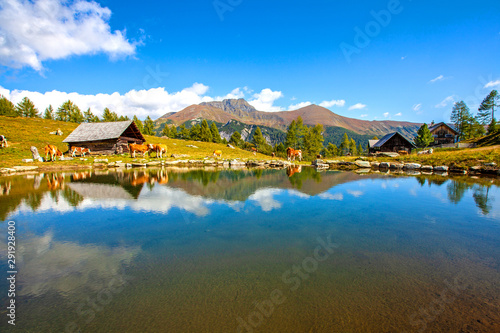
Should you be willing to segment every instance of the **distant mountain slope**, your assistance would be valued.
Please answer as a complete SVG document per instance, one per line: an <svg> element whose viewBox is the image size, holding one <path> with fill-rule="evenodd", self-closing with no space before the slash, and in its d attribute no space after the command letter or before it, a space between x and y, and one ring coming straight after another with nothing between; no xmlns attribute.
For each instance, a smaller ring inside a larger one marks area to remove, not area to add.
<svg viewBox="0 0 500 333"><path fill-rule="evenodd" d="M339 115L327 109L317 105L312 105L293 111L269 112L258 111L243 99L229 99L221 101L200 103L199 105L192 105L180 111L173 114L169 113L159 118L158 121L163 122L169 120L178 125L193 119L200 118L214 121L225 124L230 120L236 120L246 124L271 127L285 131L289 124L298 117L301 116L305 124L310 125L315 125L319 123L325 126L341 127L362 135L377 135L381 136L390 132L397 131L411 138L415 135L421 124L398 121L369 121L345 117Z"/></svg>

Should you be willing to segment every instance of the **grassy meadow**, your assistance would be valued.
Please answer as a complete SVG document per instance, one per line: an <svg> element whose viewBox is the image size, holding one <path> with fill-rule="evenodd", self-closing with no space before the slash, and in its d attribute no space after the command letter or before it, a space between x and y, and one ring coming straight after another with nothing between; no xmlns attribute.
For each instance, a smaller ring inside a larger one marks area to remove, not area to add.
<svg viewBox="0 0 500 333"><path fill-rule="evenodd" d="M56 145L63 152L67 152L68 145L62 142L79 124L36 118L8 117L0 116L0 133L8 139L9 147L0 149L0 167L10 167L16 165L23 165L22 158L32 158L30 150L31 145L37 147L41 157L44 153L43 149L45 145L50 144ZM417 155L415 151L410 155L392 158L388 157L368 157L368 161L386 161L410 163L417 163L425 165L444 165L465 168L490 162L494 162L500 165L500 145L469 149L435 149L433 155ZM214 150L222 150L222 159L226 160L238 158L244 160L256 159L260 160L273 159L269 156L260 154L255 155L251 152L237 148L231 149L222 144L175 139L169 139L150 136L145 136L148 143L165 143L168 147L167 160L174 160L169 156L173 154L186 156L179 159L203 159L207 157L211 158ZM52 163L44 162L29 163L29 165L36 165L46 168L58 168L77 167L89 164L94 159L90 157L83 161L78 158L71 161L57 161ZM132 159L129 154L106 156L110 162L120 160L124 162L141 161L142 157ZM359 158L355 156L326 158L324 159L338 159L346 161L353 161ZM58 129L64 132L62 136L50 134ZM187 147L193 145L199 148ZM300 164L310 164L304 161ZM148 154L145 159L149 159Z"/></svg>
<svg viewBox="0 0 500 333"><path fill-rule="evenodd" d="M64 154L68 149L67 144L62 142L79 124L73 123L36 118L8 117L0 116L0 135L4 135L8 139L9 147L0 149L0 167L11 167L15 165L37 165L41 167L49 167L49 162L22 163L22 159L27 158L33 158L29 147L36 146L41 156L44 157L44 153L43 149L45 145L52 144L58 147ZM189 155L180 159L203 159L212 156L214 150L222 150L222 160L239 158L243 160L256 159L263 160L272 158L266 155L260 154L255 155L251 152L237 148L233 149L222 144L174 139L168 139L151 136L145 136L147 143L162 143L168 146L167 160L174 160L170 157L172 154L181 155ZM82 162L78 157L71 161L58 161L50 163L50 167L57 168L62 168L87 164L93 160L92 157ZM129 162L142 160L142 156L138 158L132 159L129 154L122 155L106 156L110 162L120 160L124 162ZM48 134L55 131L59 129L63 132L63 136ZM186 147L189 145L193 145L199 148ZM153 152L151 160L155 160ZM148 154L145 159L149 159Z"/></svg>

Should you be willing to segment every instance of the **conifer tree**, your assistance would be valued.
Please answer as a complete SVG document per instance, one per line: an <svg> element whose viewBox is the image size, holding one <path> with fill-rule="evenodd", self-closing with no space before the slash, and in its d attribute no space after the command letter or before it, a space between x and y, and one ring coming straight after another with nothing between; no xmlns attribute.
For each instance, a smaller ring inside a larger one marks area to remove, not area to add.
<svg viewBox="0 0 500 333"><path fill-rule="evenodd" d="M143 133L144 130L142 121L138 119L138 118L135 114L133 117L133 120L140 132Z"/></svg>
<svg viewBox="0 0 500 333"><path fill-rule="evenodd" d="M150 117L149 115L148 115L144 122L143 129L144 130L143 134L148 135L153 135L155 134L154 129L154 123Z"/></svg>
<svg viewBox="0 0 500 333"><path fill-rule="evenodd" d="M12 102L2 95L0 95L0 115L7 116L15 117L16 115L15 106Z"/></svg>
<svg viewBox="0 0 500 333"><path fill-rule="evenodd" d="M162 136L170 137L171 133L170 135L170 130L168 124L165 124L165 125L162 131Z"/></svg>
<svg viewBox="0 0 500 333"><path fill-rule="evenodd" d="M298 147L297 136L297 128L295 120L292 120L292 121L288 127L285 144L286 147L290 147L295 149Z"/></svg>
<svg viewBox="0 0 500 333"><path fill-rule="evenodd" d="M32 101L27 97L24 97L21 102L19 102L15 108L17 115L23 117L31 117L31 118L35 117L39 117L39 112Z"/></svg>
<svg viewBox="0 0 500 333"><path fill-rule="evenodd" d="M211 142L212 140L212 134L207 121L205 120L207 119L203 119L201 124L200 133L200 137L201 141L206 142Z"/></svg>
<svg viewBox="0 0 500 333"><path fill-rule="evenodd" d="M434 141L434 138L431 133L427 125L427 124L424 123L419 129L417 133L417 137L415 139L415 143L418 147L423 148L427 147L428 145Z"/></svg>
<svg viewBox="0 0 500 333"><path fill-rule="evenodd" d="M43 117L44 119L53 120L54 118L54 111L52 105L50 105L45 109Z"/></svg>
<svg viewBox="0 0 500 333"><path fill-rule="evenodd" d="M340 146L340 150L342 154L343 155L347 155L349 152L350 141L348 136L347 133L344 133L343 139L341 144Z"/></svg>
<svg viewBox="0 0 500 333"><path fill-rule="evenodd" d="M174 139L177 138L178 135L176 126L174 124L170 129L170 137Z"/></svg>
<svg viewBox="0 0 500 333"><path fill-rule="evenodd" d="M216 122L212 122L210 126L210 130L212 135L212 141L215 143L220 143L221 141L221 139L219 131L215 123Z"/></svg>

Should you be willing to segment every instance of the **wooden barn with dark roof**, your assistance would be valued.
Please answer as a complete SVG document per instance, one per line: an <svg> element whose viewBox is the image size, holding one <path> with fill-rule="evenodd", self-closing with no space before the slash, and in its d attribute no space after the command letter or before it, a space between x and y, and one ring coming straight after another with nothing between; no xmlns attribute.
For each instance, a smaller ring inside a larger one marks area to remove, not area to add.
<svg viewBox="0 0 500 333"><path fill-rule="evenodd" d="M458 136L458 132L453 127L443 122L441 122L436 124L432 123L430 124L429 129L434 138L434 142L430 145L452 144L457 142Z"/></svg>
<svg viewBox="0 0 500 333"><path fill-rule="evenodd" d="M90 149L91 153L110 155L113 154L119 154L128 152L130 143L142 144L146 141L134 122L131 120L127 121L111 122L89 123L81 123L63 142L67 143L70 150L72 146L86 148Z"/></svg>
<svg viewBox="0 0 500 333"><path fill-rule="evenodd" d="M411 153L412 149L416 148L415 144L398 132L394 132L386 135L379 140L378 141L374 140L369 140L369 153L386 152L392 152L405 151Z"/></svg>

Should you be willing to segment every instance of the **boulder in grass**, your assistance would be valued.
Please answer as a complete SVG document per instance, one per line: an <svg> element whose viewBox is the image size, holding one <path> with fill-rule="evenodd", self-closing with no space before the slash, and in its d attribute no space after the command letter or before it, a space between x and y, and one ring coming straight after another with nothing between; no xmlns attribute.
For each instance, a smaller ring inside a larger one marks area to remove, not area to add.
<svg viewBox="0 0 500 333"><path fill-rule="evenodd" d="M386 162L381 162L379 166L379 168L386 169L390 168L391 164L392 163Z"/></svg>
<svg viewBox="0 0 500 333"><path fill-rule="evenodd" d="M448 172L448 168L449 170L448 166L435 166L433 169L433 171L438 172Z"/></svg>
<svg viewBox="0 0 500 333"><path fill-rule="evenodd" d="M370 162L366 161L358 160L355 161L356 166L360 167L361 168L371 168L371 166Z"/></svg>
<svg viewBox="0 0 500 333"><path fill-rule="evenodd" d="M415 163L408 163L404 165L404 169L409 170L417 170L421 168L421 164Z"/></svg>

